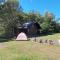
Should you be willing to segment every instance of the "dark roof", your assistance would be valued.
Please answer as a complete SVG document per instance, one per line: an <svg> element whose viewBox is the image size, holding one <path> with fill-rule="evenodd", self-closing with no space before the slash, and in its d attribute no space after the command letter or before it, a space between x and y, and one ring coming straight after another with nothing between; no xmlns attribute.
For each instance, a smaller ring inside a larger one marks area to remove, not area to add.
<svg viewBox="0 0 60 60"><path fill-rule="evenodd" d="M38 22L33 23L36 25L38 29L41 29L41 27Z"/></svg>
<svg viewBox="0 0 60 60"><path fill-rule="evenodd" d="M32 26L33 22L27 22L23 24L22 27L26 27L30 28Z"/></svg>
<svg viewBox="0 0 60 60"><path fill-rule="evenodd" d="M30 28L33 24L39 29L41 29L40 24L39 26L38 22L34 22L30 21L29 22L23 23L22 26L18 26L18 28Z"/></svg>

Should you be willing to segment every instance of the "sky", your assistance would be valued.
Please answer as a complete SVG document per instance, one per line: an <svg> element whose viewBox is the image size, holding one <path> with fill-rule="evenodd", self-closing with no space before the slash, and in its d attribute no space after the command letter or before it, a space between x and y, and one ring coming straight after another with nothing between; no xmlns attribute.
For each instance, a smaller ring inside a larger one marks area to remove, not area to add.
<svg viewBox="0 0 60 60"><path fill-rule="evenodd" d="M28 12L33 10L36 11L41 12L39 13L43 15L44 13L44 12L48 11L52 13L57 17L55 18L60 18L60 0L19 0L19 2L22 7L24 12Z"/></svg>
<svg viewBox="0 0 60 60"><path fill-rule="evenodd" d="M47 11L52 13L57 17L55 18L60 18L60 0L18 0L20 5L22 6L24 12L35 11L41 12L39 13L42 15ZM5 0L0 0L0 2L3 1Z"/></svg>

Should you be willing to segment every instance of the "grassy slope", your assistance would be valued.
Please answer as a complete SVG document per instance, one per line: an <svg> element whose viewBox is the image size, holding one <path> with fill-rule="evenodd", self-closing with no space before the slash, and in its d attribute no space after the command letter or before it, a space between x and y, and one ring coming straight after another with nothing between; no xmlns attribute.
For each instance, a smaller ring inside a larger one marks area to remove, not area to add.
<svg viewBox="0 0 60 60"><path fill-rule="evenodd" d="M37 38L44 39L49 39L56 40L60 39L60 33L55 33L57 34L49 35L39 37Z"/></svg>
<svg viewBox="0 0 60 60"><path fill-rule="evenodd" d="M29 41L12 41L8 42L0 43L0 60L60 60L60 46L53 46L47 45L49 46L45 45L45 46L38 43L36 43ZM38 37L40 39L54 39L55 40L60 39L60 33L52 35L50 35ZM1 40L1 39L0 38L0 40Z"/></svg>
<svg viewBox="0 0 60 60"><path fill-rule="evenodd" d="M45 46L38 43L33 42L29 41L9 41L11 42L0 43L0 60L60 60L60 46L52 46L48 45L50 46L45 45Z"/></svg>

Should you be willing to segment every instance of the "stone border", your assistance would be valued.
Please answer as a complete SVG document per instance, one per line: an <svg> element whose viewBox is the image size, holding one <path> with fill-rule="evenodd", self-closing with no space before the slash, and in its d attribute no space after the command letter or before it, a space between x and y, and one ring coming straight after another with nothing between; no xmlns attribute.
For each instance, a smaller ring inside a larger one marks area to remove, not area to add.
<svg viewBox="0 0 60 60"><path fill-rule="evenodd" d="M45 40L41 39L39 40L36 38L35 37L32 41L30 38L31 41L40 43L41 44L53 45L60 45L60 40L51 40L47 39Z"/></svg>

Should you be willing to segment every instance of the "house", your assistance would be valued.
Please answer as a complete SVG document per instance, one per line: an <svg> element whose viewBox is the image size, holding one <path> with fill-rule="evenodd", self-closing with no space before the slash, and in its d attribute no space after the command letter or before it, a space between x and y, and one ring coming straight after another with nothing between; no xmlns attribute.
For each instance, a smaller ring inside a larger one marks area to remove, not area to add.
<svg viewBox="0 0 60 60"><path fill-rule="evenodd" d="M15 27L15 34L17 35L22 32L27 33L25 34L30 35L39 34L40 33L40 29L41 29L40 25L36 22L28 21L30 22L23 23L22 25L18 24L17 27L16 29Z"/></svg>

